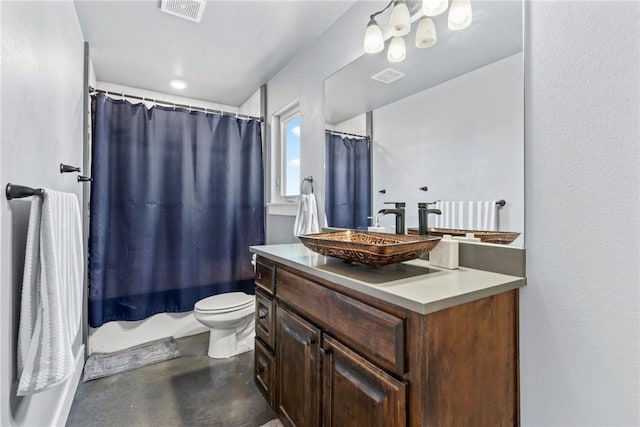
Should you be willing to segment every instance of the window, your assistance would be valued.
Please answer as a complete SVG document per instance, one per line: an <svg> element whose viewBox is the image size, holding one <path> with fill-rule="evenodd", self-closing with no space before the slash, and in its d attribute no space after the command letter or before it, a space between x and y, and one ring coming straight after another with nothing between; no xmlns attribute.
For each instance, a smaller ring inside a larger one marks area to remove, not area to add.
<svg viewBox="0 0 640 427"><path fill-rule="evenodd" d="M300 116L299 113L282 122L281 139L281 143L283 160L281 170L281 190L281 195L285 198L291 198L299 196L300 190Z"/></svg>
<svg viewBox="0 0 640 427"><path fill-rule="evenodd" d="M300 167L301 159L301 142L300 138L301 120L299 105L295 102L275 114L272 119L272 130L271 139L272 143L271 170L271 194L269 208L269 214L290 215L295 215L297 202L299 198L301 177Z"/></svg>

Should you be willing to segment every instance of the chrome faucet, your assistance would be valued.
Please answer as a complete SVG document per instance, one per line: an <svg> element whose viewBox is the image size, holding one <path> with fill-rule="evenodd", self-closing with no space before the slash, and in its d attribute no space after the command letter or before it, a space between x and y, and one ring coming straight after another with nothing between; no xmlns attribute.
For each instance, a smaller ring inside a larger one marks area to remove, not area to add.
<svg viewBox="0 0 640 427"><path fill-rule="evenodd" d="M394 214L396 222L396 234L405 234L405 210L406 202L385 202L385 204L394 204L396 208L392 209L382 209L378 211L378 214L384 215L389 214Z"/></svg>
<svg viewBox="0 0 640 427"><path fill-rule="evenodd" d="M441 215L442 213L440 209L428 209L428 205L435 204L437 202L428 203L424 202L420 202L418 205L418 222L419 220L418 231L419 235L428 235L428 214L432 214Z"/></svg>

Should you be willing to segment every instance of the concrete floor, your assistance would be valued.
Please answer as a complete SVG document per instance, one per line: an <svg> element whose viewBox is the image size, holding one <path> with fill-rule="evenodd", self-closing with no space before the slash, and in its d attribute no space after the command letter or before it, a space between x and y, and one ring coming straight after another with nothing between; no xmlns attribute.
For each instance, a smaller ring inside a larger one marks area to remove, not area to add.
<svg viewBox="0 0 640 427"><path fill-rule="evenodd" d="M229 359L217 360L209 358L206 354L209 339L208 333L177 339L182 357L109 377L95 380L80 384L75 396L67 423L69 427L112 426L176 426L257 427L276 417L254 384L253 375L253 351Z"/></svg>

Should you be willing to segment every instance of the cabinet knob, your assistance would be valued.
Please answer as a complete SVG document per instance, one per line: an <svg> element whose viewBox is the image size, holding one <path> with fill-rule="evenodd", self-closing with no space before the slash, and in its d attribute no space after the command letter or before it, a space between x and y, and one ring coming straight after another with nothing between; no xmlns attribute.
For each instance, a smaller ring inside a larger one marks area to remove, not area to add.
<svg viewBox="0 0 640 427"><path fill-rule="evenodd" d="M261 314L259 316L260 321L261 320L263 320L267 318L267 314L265 313Z"/></svg>
<svg viewBox="0 0 640 427"><path fill-rule="evenodd" d="M258 272L257 275L257 280L261 280L263 277L262 273L260 272Z"/></svg>

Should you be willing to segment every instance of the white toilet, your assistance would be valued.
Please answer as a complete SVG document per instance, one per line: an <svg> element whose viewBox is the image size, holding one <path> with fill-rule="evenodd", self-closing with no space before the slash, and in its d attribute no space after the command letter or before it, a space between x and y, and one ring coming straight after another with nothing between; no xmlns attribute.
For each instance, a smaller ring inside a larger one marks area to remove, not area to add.
<svg viewBox="0 0 640 427"><path fill-rule="evenodd" d="M255 306L255 297L241 292L233 292L207 297L197 302L194 307L194 314L195 318L210 329L210 335L208 355L213 358L228 358L253 349L255 330L254 318Z"/></svg>

